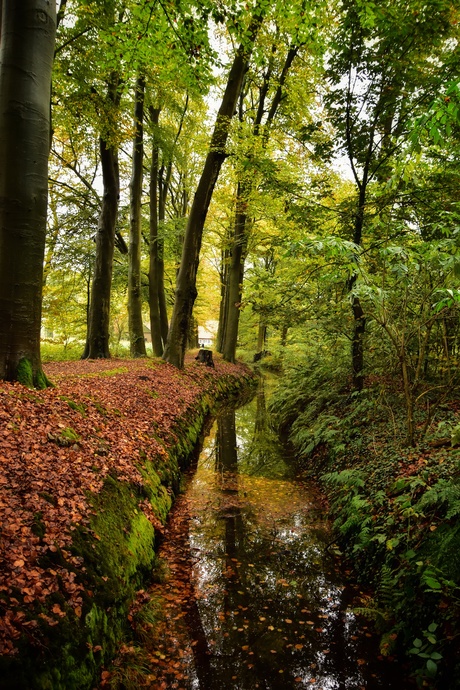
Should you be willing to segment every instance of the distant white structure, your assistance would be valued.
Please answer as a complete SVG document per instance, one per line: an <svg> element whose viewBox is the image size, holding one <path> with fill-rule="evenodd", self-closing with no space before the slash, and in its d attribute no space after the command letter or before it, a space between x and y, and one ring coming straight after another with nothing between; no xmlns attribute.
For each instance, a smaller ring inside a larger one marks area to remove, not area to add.
<svg viewBox="0 0 460 690"><path fill-rule="evenodd" d="M144 339L146 343L152 343L151 331L150 326L144 323L143 326L143 331Z"/></svg>
<svg viewBox="0 0 460 690"><path fill-rule="evenodd" d="M218 326L218 320L210 320L205 322L204 326L198 326L198 342L201 347L212 347L214 343L217 334Z"/></svg>

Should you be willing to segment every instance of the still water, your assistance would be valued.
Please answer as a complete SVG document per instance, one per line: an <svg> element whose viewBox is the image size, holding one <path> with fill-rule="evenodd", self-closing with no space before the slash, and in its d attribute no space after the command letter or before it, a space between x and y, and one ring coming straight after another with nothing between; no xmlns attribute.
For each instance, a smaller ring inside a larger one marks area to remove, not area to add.
<svg viewBox="0 0 460 690"><path fill-rule="evenodd" d="M324 690L349 690L408 687L395 663L379 656L378 644L364 619L358 619L351 608L359 599L359 592L346 583L347 576L329 550L332 538L316 486L296 479L293 461L270 427L263 380L255 398L241 408L223 408L204 443L201 453L169 527L161 554L169 564L170 576L166 584L157 587L156 592L166 592L167 612L162 636L159 640L150 687L190 690L282 690L309 688Z"/></svg>

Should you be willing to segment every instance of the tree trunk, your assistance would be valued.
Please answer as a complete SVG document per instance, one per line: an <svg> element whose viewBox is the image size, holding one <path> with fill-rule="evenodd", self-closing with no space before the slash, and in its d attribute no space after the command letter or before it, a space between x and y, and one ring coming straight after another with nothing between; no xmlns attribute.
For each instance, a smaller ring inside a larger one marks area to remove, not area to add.
<svg viewBox="0 0 460 690"><path fill-rule="evenodd" d="M115 228L118 209L119 191L118 158L117 152L101 137L100 146L104 191L96 238L96 257L93 271L87 341L83 358L110 358L109 341L110 303L115 233Z"/></svg>
<svg viewBox="0 0 460 690"><path fill-rule="evenodd" d="M41 369L40 347L41 308L47 210L48 182L48 160L50 136L50 92L56 25L56 5L45 0L21 0L21 2L3 2L1 6L0 73L0 379L19 380L28 385L43 387L48 383Z"/></svg>
<svg viewBox="0 0 460 690"><path fill-rule="evenodd" d="M224 359L231 362L235 361L239 327L240 310L243 290L244 267L249 231L248 225L247 206L249 196L254 183L254 178L239 181L237 188L234 234L230 265L227 274L228 283L224 289L225 303L222 309L224 325L221 329L222 337L222 351ZM285 61L278 80L278 85L275 91L264 128L262 139L262 148L266 149L269 139L271 127L282 99L283 89L288 73L299 50L299 46L291 46L287 53ZM261 133L262 120L266 110L266 99L273 77L272 64L268 64L260 90L258 107L253 127L253 136L258 137ZM240 120L243 121L243 94L240 99ZM276 51L276 46L272 47L272 57Z"/></svg>
<svg viewBox="0 0 460 690"><path fill-rule="evenodd" d="M192 316L189 323L189 331L187 341L187 349L194 349L199 347L198 334L198 323L195 317Z"/></svg>
<svg viewBox="0 0 460 690"><path fill-rule="evenodd" d="M139 75L136 84L134 122L135 133L133 145L132 170L132 175L130 183L130 229L128 283L128 308L129 320L130 352L132 357L145 357L146 353L142 312L141 277L141 209L143 166L143 126L145 78Z"/></svg>
<svg viewBox="0 0 460 690"><path fill-rule="evenodd" d="M289 326L285 325L283 325L281 331L280 341L280 345L282 348L286 347L287 341L288 329L289 331Z"/></svg>
<svg viewBox="0 0 460 690"><path fill-rule="evenodd" d="M109 142L105 136L101 134L99 143L103 183L103 192L101 209L96 236L96 253L93 274L86 346L82 358L110 358L109 343L110 305L114 247L119 198L119 176L118 151ZM119 106L119 74L113 71L107 85L107 102L110 109Z"/></svg>
<svg viewBox="0 0 460 690"><path fill-rule="evenodd" d="M364 339L366 319L359 298L353 294L351 304L354 321L353 325L352 344L352 374L353 388L358 391L363 390L364 380Z"/></svg>
<svg viewBox="0 0 460 690"><path fill-rule="evenodd" d="M260 320L258 328L257 349L257 353L263 353L265 349L267 333L267 328L265 324Z"/></svg>
<svg viewBox="0 0 460 690"><path fill-rule="evenodd" d="M159 267L158 208L158 166L159 152L156 140L157 133L154 131L152 149L152 154L150 174L150 224L149 247L149 293L150 323L153 355L159 357L163 354L163 344L161 332L161 324L160 301L159 293L160 289ZM152 123L156 128L158 121L160 109L151 107L150 112Z"/></svg>
<svg viewBox="0 0 460 690"><path fill-rule="evenodd" d="M364 384L364 340L366 320L359 298L353 293L351 296L351 306L353 317L353 330L351 342L352 378L353 388L357 391L362 391ZM365 170L359 191L358 206L354 220L353 240L354 244L360 247L362 243L362 235L364 220L364 212L366 199L367 183L367 167ZM357 270L355 270L347 281L347 289L349 293L352 293L353 289L358 277Z"/></svg>
<svg viewBox="0 0 460 690"><path fill-rule="evenodd" d="M225 337L223 343L223 356L226 361L234 362L235 358L238 335L240 310L242 298L242 288L244 273L244 265L247 243L247 234L246 230L247 218L247 191L245 183L239 182L238 185L236 207L234 240L228 274L228 292Z"/></svg>
<svg viewBox="0 0 460 690"><path fill-rule="evenodd" d="M158 243L157 266L158 288L158 295L160 315L160 321L161 335L163 347L166 343L169 327L164 281L164 240L159 231L164 224L166 216L165 208L166 206L166 199L170 183L172 171L172 162L168 167L166 178L162 185L159 181L158 192Z"/></svg>
<svg viewBox="0 0 460 690"><path fill-rule="evenodd" d="M199 261L203 229L215 185L226 154L225 148L229 133L231 121L234 114L254 41L263 18L263 10L257 8L247 34L246 46L241 44L238 49L231 68L222 102L217 116L214 129L202 174L195 194L186 229L181 263L177 279L175 302L164 355L165 360L179 368L183 368L189 325L196 296L196 278Z"/></svg>
<svg viewBox="0 0 460 690"><path fill-rule="evenodd" d="M228 284L229 262L231 258L231 250L226 247L222 251L221 259L220 278L221 296L219 312L219 317L218 330L216 340L216 348L217 352L222 353L225 339L227 324L228 302Z"/></svg>

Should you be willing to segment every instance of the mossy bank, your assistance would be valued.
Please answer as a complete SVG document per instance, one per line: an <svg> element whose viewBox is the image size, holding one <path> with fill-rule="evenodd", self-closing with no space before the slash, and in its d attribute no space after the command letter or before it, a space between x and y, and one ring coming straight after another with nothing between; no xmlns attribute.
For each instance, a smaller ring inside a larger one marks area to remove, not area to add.
<svg viewBox="0 0 460 690"><path fill-rule="evenodd" d="M79 514L70 514L75 509L72 496L57 495L51 487L37 494L37 508L28 524L37 555L30 567L57 581L44 596L30 597L31 589L21 585L26 576L17 573L22 560L16 559L15 586L3 586L0 592L0 606L4 611L4 625L11 625L15 648L0 658L0 686L5 690L83 690L95 687L101 666L109 662L128 628L129 608L137 592L153 577L158 566L155 547L180 484L181 473L199 437L205 419L221 399L236 395L254 385L254 378L249 370L224 364L212 371L202 365L191 364L188 374L177 374L157 363L153 366L136 364L134 385L132 366L128 372L120 370L110 377L91 372L81 374L73 381L58 381L56 388L38 392L35 406L42 407L44 418L48 412L50 395L66 414L64 432L47 434L46 450L60 453L61 462L78 462L80 455L92 453L95 490L85 489L85 514L79 502ZM131 462L115 453L124 444L132 448L136 418L130 418L123 404L128 384L132 395L140 397L140 409L150 406L144 413L136 434L137 447ZM49 538L52 515L59 510L69 510L69 538L63 546ZM168 390L168 381L158 382L167 375L180 380L180 388ZM122 398L119 407L114 407L110 391L116 391ZM87 381L93 376L91 393L83 392L81 381ZM16 384L15 394L27 396ZM95 415L99 415L97 424L90 425ZM74 430L70 442L68 429Z"/></svg>

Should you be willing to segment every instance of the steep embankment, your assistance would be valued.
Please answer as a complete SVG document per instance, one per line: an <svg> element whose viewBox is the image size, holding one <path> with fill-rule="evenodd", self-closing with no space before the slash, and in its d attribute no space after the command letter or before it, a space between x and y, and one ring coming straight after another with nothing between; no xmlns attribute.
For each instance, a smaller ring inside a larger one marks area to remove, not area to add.
<svg viewBox="0 0 460 690"><path fill-rule="evenodd" d="M181 465L198 438L205 417L217 399L237 392L252 380L251 372L240 365L231 365L217 360L215 370L190 359L182 372L158 360L123 360L53 363L44 368L56 387L43 391L32 391L18 384L0 383L0 639L2 688L73 689L90 688L98 668L110 658L124 631L130 601L155 568L155 544L179 486Z"/></svg>

